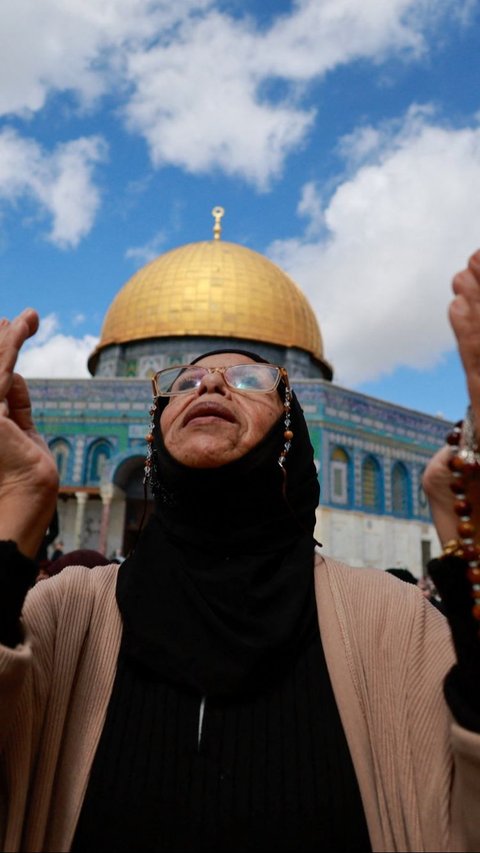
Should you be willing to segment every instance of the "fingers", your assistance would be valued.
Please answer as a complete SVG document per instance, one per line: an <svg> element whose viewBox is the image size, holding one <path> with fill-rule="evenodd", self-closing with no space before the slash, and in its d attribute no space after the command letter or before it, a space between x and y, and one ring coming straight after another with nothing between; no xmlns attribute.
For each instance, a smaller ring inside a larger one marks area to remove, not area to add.
<svg viewBox="0 0 480 853"><path fill-rule="evenodd" d="M467 268L456 275L453 280L452 287L455 297L449 306L449 319L457 340L459 352L465 369L467 385L477 424L480 413L480 249L470 257Z"/></svg>
<svg viewBox="0 0 480 853"><path fill-rule="evenodd" d="M39 323L39 317L37 312L33 308L28 307L21 312L12 322L12 326L19 327L27 326L26 337L30 337L38 331Z"/></svg>
<svg viewBox="0 0 480 853"><path fill-rule="evenodd" d="M476 316L480 310L480 249L470 257L467 268L458 273L454 278L452 284L452 288L456 298L452 302L450 307L451 319L462 322L469 317L472 313Z"/></svg>
<svg viewBox="0 0 480 853"><path fill-rule="evenodd" d="M443 500L450 508L452 504L452 496L450 491L451 473L448 465L452 455L451 449L448 445L444 445L432 456L423 472L422 479L422 487L429 500Z"/></svg>
<svg viewBox="0 0 480 853"><path fill-rule="evenodd" d="M2 317L0 320L0 342L9 339L19 349L24 341L33 335L38 330L39 322L39 318L37 312L31 308L25 308L12 322Z"/></svg>
<svg viewBox="0 0 480 853"><path fill-rule="evenodd" d="M32 308L27 308L11 322L4 318L0 319L0 400L4 400L9 393L12 381L12 373L21 347L25 341L37 331L39 323L38 315Z"/></svg>
<svg viewBox="0 0 480 853"><path fill-rule="evenodd" d="M428 498L434 524L441 543L443 544L456 537L457 533L458 518L453 510L453 497L450 489L451 477L451 472L448 465L452 455L451 447L443 445L430 460L424 472L422 479L422 486Z"/></svg>
<svg viewBox="0 0 480 853"><path fill-rule="evenodd" d="M32 417L30 399L27 385L24 379L18 374L13 373L12 382L7 398L9 413L10 418L24 431L36 430Z"/></svg>

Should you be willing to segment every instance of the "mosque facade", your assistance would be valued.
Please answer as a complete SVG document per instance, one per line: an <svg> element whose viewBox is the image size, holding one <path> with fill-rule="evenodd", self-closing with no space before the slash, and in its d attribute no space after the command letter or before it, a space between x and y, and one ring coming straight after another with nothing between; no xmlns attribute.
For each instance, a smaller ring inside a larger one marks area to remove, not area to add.
<svg viewBox="0 0 480 853"><path fill-rule="evenodd" d="M285 365L308 422L321 488L316 534L325 552L356 566L407 567L420 577L428 560L440 550L421 483L422 472L433 452L442 445L450 424L442 419L399 407L334 384L332 365L326 360L319 325L308 300L288 275L260 253L221 239L221 208L214 208L214 240L189 244L167 252L138 271L117 294L105 316L100 341L89 360L90 380L29 380L35 420L56 459L60 477L58 506L59 534L67 551L81 547L97 549L108 555L129 553L143 516L151 511L152 502L144 490L143 475L152 391L150 377L162 367L186 363L207 350L235 347L255 351L273 363Z"/></svg>

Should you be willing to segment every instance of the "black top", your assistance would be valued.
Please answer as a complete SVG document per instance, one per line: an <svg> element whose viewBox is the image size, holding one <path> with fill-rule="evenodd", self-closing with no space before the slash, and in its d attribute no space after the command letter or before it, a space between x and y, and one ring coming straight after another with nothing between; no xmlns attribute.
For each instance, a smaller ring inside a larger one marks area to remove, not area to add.
<svg viewBox="0 0 480 853"><path fill-rule="evenodd" d="M74 842L72 851L162 851L188 853L192 851L246 851L367 851L371 848L358 786L325 663L319 635L277 686L255 697L201 701L201 697L167 682L121 655L114 688Z"/></svg>

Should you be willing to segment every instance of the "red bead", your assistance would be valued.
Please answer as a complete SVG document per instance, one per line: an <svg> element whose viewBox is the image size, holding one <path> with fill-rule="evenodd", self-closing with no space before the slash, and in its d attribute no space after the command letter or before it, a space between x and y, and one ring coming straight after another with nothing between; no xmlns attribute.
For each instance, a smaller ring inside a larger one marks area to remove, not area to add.
<svg viewBox="0 0 480 853"><path fill-rule="evenodd" d="M465 485L464 478L460 475L454 475L454 479L452 481L450 485L450 490L456 495L465 495Z"/></svg>
<svg viewBox="0 0 480 853"><path fill-rule="evenodd" d="M284 432L284 436L285 440L290 441L293 437L293 433L291 430L287 430Z"/></svg>
<svg viewBox="0 0 480 853"><path fill-rule="evenodd" d="M472 609L472 613L475 619L480 621L480 603L476 603L473 607Z"/></svg>
<svg viewBox="0 0 480 853"><path fill-rule="evenodd" d="M471 503L466 499L458 499L454 501L454 510L456 514L462 517L469 517L471 514L473 509Z"/></svg>
<svg viewBox="0 0 480 853"><path fill-rule="evenodd" d="M469 562L476 561L478 558L478 553L477 548L473 543L469 545L463 545L462 547L463 555L463 559Z"/></svg>
<svg viewBox="0 0 480 853"><path fill-rule="evenodd" d="M154 437L152 433L148 433L150 434L147 434L146 439L147 443L152 444L154 440Z"/></svg>
<svg viewBox="0 0 480 853"><path fill-rule="evenodd" d="M453 429L446 437L446 441L449 445L454 446L458 445L460 441L461 431L460 429Z"/></svg>
<svg viewBox="0 0 480 853"><path fill-rule="evenodd" d="M480 567L479 566L475 567L470 567L467 571L467 577L470 582L475 584L480 583Z"/></svg>
<svg viewBox="0 0 480 853"><path fill-rule="evenodd" d="M475 532L475 528L474 524L470 521L461 521L458 526L458 533L461 538L466 539L472 538Z"/></svg>
<svg viewBox="0 0 480 853"><path fill-rule="evenodd" d="M455 455L449 460L448 465L451 471L456 472L464 473L466 469L466 464L463 458L457 455Z"/></svg>

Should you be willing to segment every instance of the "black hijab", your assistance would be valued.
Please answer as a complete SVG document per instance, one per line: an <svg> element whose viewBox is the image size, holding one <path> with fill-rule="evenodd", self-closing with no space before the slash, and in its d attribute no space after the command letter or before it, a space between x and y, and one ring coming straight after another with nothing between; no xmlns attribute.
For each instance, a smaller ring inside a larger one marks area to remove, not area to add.
<svg viewBox="0 0 480 853"><path fill-rule="evenodd" d="M315 512L319 496L319 486L307 426L297 398L292 391L291 420L292 440L283 471L277 461L285 442L283 413L262 441L240 459L216 469L192 469L176 461L165 448L160 428L160 415L169 398L157 399L152 466L157 484L154 511L133 553L120 565L116 598L124 621L122 653L163 678L208 696L228 696L257 692L280 676L318 630L313 589L313 569ZM247 351L222 349L204 355L234 352L258 361L265 360Z"/></svg>

